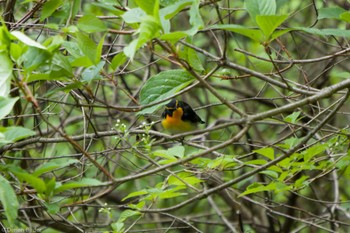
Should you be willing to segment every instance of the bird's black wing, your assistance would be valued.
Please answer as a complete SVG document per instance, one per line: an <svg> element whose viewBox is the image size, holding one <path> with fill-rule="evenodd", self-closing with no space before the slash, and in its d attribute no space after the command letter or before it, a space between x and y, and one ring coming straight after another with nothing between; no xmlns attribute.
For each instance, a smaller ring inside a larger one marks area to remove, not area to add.
<svg viewBox="0 0 350 233"><path fill-rule="evenodd" d="M180 101L179 102L179 106L183 109L183 113L182 120L186 121L190 121L194 123L201 123L201 124L205 123L195 112L187 103Z"/></svg>

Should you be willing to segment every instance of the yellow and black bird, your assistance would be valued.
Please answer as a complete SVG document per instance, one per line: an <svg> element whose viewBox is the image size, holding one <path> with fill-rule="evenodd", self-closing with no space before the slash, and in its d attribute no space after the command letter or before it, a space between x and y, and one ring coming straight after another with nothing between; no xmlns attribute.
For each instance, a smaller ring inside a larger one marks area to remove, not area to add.
<svg viewBox="0 0 350 233"><path fill-rule="evenodd" d="M177 133L181 133L189 131L196 129L198 123L203 124L205 123L195 112L187 103L174 99L172 99L165 107L165 109L162 115L163 120L161 121L163 127L171 133L175 134Z"/></svg>

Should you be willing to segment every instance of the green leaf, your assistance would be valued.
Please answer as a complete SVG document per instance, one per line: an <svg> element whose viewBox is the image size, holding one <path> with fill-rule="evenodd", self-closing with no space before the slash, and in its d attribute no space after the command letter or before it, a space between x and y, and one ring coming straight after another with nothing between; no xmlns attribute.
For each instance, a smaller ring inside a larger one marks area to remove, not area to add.
<svg viewBox="0 0 350 233"><path fill-rule="evenodd" d="M61 0L50 0L46 2L45 2L41 11L40 20L41 21L42 21L52 15L63 3L63 1Z"/></svg>
<svg viewBox="0 0 350 233"><path fill-rule="evenodd" d="M186 47L187 53L187 61L188 61L190 65L195 71L200 72L204 71L204 67L202 65L200 58L198 56L197 52L195 50L188 47Z"/></svg>
<svg viewBox="0 0 350 233"><path fill-rule="evenodd" d="M274 149L270 147L264 147L266 148L257 149L259 150L254 150L254 152L264 156L271 160L275 159L274 158Z"/></svg>
<svg viewBox="0 0 350 233"><path fill-rule="evenodd" d="M139 201L138 203L134 204L131 203L127 205L131 208L138 209L142 209L146 204L146 202L144 201Z"/></svg>
<svg viewBox="0 0 350 233"><path fill-rule="evenodd" d="M58 213L60 209L60 205L56 203L49 203L45 202L44 204L48 212L48 213L52 214L56 214Z"/></svg>
<svg viewBox="0 0 350 233"><path fill-rule="evenodd" d="M346 22L350 22L350 12L343 12L345 13L340 14L339 18L344 21Z"/></svg>
<svg viewBox="0 0 350 233"><path fill-rule="evenodd" d="M97 48L96 43L85 34L83 33L77 33L77 42L79 47L81 51L85 56L89 58L89 59L93 64L97 64L96 61Z"/></svg>
<svg viewBox="0 0 350 233"><path fill-rule="evenodd" d="M260 42L262 42L264 39L265 38L261 30L255 29L251 29L240 25L232 24L223 24L219 25L215 25L209 28L214 29L226 30L229 31L234 32L252 39L255 41Z"/></svg>
<svg viewBox="0 0 350 233"><path fill-rule="evenodd" d="M74 41L64 41L62 44L68 54L72 56L72 58L79 58L83 56L84 56L84 54L79 47L78 43Z"/></svg>
<svg viewBox="0 0 350 233"><path fill-rule="evenodd" d="M174 198L175 197L187 195L187 193L185 193L177 192L178 189L176 188L174 189L164 190L164 191L160 193L158 197L163 200L166 199ZM182 188L180 189L184 189L180 186L177 186Z"/></svg>
<svg viewBox="0 0 350 233"><path fill-rule="evenodd" d="M0 22L2 23L1 25L3 26L0 26L0 44L5 47L10 45L11 41L11 35L3 21ZM0 19L2 20L2 18Z"/></svg>
<svg viewBox="0 0 350 233"><path fill-rule="evenodd" d="M0 96L0 120L2 119L9 114L12 110L14 105L18 99L18 97L14 98L8 98Z"/></svg>
<svg viewBox="0 0 350 233"><path fill-rule="evenodd" d="M100 32L105 31L107 30L107 26L104 23L104 22L99 19L94 15L90 14L86 14L88 15L85 15L79 19L77 25L79 29L88 33Z"/></svg>
<svg viewBox="0 0 350 233"><path fill-rule="evenodd" d="M272 34L276 29L278 27L288 18L288 15L257 15L256 17L256 21L259 27L265 35L267 41L271 36Z"/></svg>
<svg viewBox="0 0 350 233"><path fill-rule="evenodd" d="M297 111L299 112L294 112L291 114L285 117L284 118L283 120L289 123L290 123L294 124L298 122L301 118L299 118L299 117L301 113L301 111Z"/></svg>
<svg viewBox="0 0 350 233"><path fill-rule="evenodd" d="M252 160L244 162L244 164L251 165L249 164L254 165L263 165L267 163L267 161L263 159L254 159L256 160Z"/></svg>
<svg viewBox="0 0 350 233"><path fill-rule="evenodd" d="M33 73L35 74L31 74L23 78L25 79L22 79L26 82L30 82L42 80L60 80L60 78L54 77L49 74L37 73Z"/></svg>
<svg viewBox="0 0 350 233"><path fill-rule="evenodd" d="M206 158L197 158L192 160L191 159L190 163L197 166L198 167L203 168L207 168L210 163L213 162L212 159Z"/></svg>
<svg viewBox="0 0 350 233"><path fill-rule="evenodd" d="M79 181L76 181L68 182L56 188L54 192L57 193L63 192L63 191L76 188L87 187L100 186L104 184L104 183L96 179L90 178L84 178Z"/></svg>
<svg viewBox="0 0 350 233"><path fill-rule="evenodd" d="M71 14L71 18L75 18L75 17L79 11L81 7L81 1L83 0L75 0L69 3L73 4L70 6L72 7Z"/></svg>
<svg viewBox="0 0 350 233"><path fill-rule="evenodd" d="M59 159L55 160L52 160L46 163L44 163L38 166L33 173L33 175L38 177L39 176L45 173L62 168L63 168L75 163L79 163L80 162L76 159Z"/></svg>
<svg viewBox="0 0 350 233"><path fill-rule="evenodd" d="M101 63L101 57L104 44L104 41L105 35L103 35L96 48L96 51L94 63L94 64L98 65L97 64Z"/></svg>
<svg viewBox="0 0 350 233"><path fill-rule="evenodd" d="M328 148L327 144L324 144L318 143L310 147L302 153L303 157L306 162L310 161L313 157L319 154L324 152L324 151L328 149Z"/></svg>
<svg viewBox="0 0 350 233"><path fill-rule="evenodd" d="M127 58L123 52L121 52L119 53L113 57L112 61L111 62L111 66L113 70L115 70L121 66L123 64L124 64L127 59Z"/></svg>
<svg viewBox="0 0 350 233"><path fill-rule="evenodd" d="M347 156L341 157L343 158L338 161L337 162L335 166L336 168L341 169L347 168L350 167L350 152L348 149Z"/></svg>
<svg viewBox="0 0 350 233"><path fill-rule="evenodd" d="M112 14L116 16L121 16L124 12L125 14L125 10L118 9L116 6L116 2L113 0L105 0L101 1L94 1L90 3L87 4L95 7L90 9L93 11L91 12L95 13L95 10L100 11L102 14L107 15L107 14L110 15ZM86 4L86 2L83 3ZM134 5L133 3L132 5Z"/></svg>
<svg viewBox="0 0 350 233"><path fill-rule="evenodd" d="M227 168L234 167L236 166L236 161L235 163L232 157L234 156L230 156L226 155L214 159L209 162L208 161L207 167L211 169L216 169L223 170Z"/></svg>
<svg viewBox="0 0 350 233"><path fill-rule="evenodd" d="M282 172L278 178L278 181L282 182L286 180L284 179L291 177L292 174L288 171L284 171L286 172Z"/></svg>
<svg viewBox="0 0 350 233"><path fill-rule="evenodd" d="M165 34L169 34L171 29L171 25L170 20L165 19L164 17L160 17L160 24L162 29L161 32Z"/></svg>
<svg viewBox="0 0 350 233"><path fill-rule="evenodd" d="M138 190L140 191L136 191L129 194L121 200L124 201L130 198L138 196L142 196L148 194L148 191L146 190Z"/></svg>
<svg viewBox="0 0 350 233"><path fill-rule="evenodd" d="M23 127L17 126L10 126L12 127L0 128L0 132L4 135L4 139L0 139L0 147L3 143L2 142L3 140L8 143L10 142L12 143L19 140L32 136L36 134L35 132L29 129Z"/></svg>
<svg viewBox="0 0 350 233"><path fill-rule="evenodd" d="M160 15L165 18L164 19L168 20L172 18L176 15L182 10L186 7L192 4L193 0L180 0L182 1L178 1L170 5L170 4L160 10Z"/></svg>
<svg viewBox="0 0 350 233"><path fill-rule="evenodd" d="M253 20L255 21L257 15L275 15L276 13L276 1L274 0L245 0L245 5L248 12Z"/></svg>
<svg viewBox="0 0 350 233"><path fill-rule="evenodd" d="M100 79L103 77L100 74L100 72L103 68L105 64L105 61L101 61L98 65L89 67L84 70L82 74L82 80L88 82L92 81L93 80Z"/></svg>
<svg viewBox="0 0 350 233"><path fill-rule="evenodd" d="M187 86L195 80L191 74L186 71L182 70L170 70L161 72L154 76L149 79L142 88L140 92L140 101L142 105L148 104L162 100L173 95L182 89ZM142 110L137 114L143 114L152 113L162 105L158 105Z"/></svg>
<svg viewBox="0 0 350 233"><path fill-rule="evenodd" d="M118 223L122 223L123 222L127 219L133 216L136 216L142 214L138 211L132 210L127 210L123 211L120 215L119 220L118 218Z"/></svg>
<svg viewBox="0 0 350 233"><path fill-rule="evenodd" d="M280 163L279 161L278 165L283 168L289 169L292 164L292 162L290 158L285 158L287 159L283 159Z"/></svg>
<svg viewBox="0 0 350 233"><path fill-rule="evenodd" d="M323 19L339 19L341 14L347 12L345 9L338 7L330 7L326 8L320 8L318 11L318 16L317 18L318 20Z"/></svg>
<svg viewBox="0 0 350 233"><path fill-rule="evenodd" d="M45 193L47 197L52 197L54 192L54 190L56 186L56 181L55 177L50 178L52 179L46 180L45 181L46 188Z"/></svg>
<svg viewBox="0 0 350 233"><path fill-rule="evenodd" d="M170 148L167 150L158 150L153 152L153 156L155 156L165 158L164 160L160 160L159 163L160 164L168 164L176 161L180 158L183 158L184 156L185 148L182 146L175 146L171 148Z"/></svg>
<svg viewBox="0 0 350 233"><path fill-rule="evenodd" d="M283 171L279 166L273 165L268 168L268 169L275 172L280 173L284 172Z"/></svg>
<svg viewBox="0 0 350 233"><path fill-rule="evenodd" d="M21 182L25 182L29 185L33 187L38 193L44 193L46 190L46 186L45 182L41 179L33 175L22 169L21 168L14 165L9 165L4 168L7 169L15 175Z"/></svg>
<svg viewBox="0 0 350 233"><path fill-rule="evenodd" d="M166 6L174 4L180 0L160 0L160 5L166 7Z"/></svg>
<svg viewBox="0 0 350 233"><path fill-rule="evenodd" d="M124 54L129 57L133 58L137 50L142 47L145 43L158 36L160 27L157 21L152 17L149 16L144 18L144 19L141 23L139 31L139 37L131 42L129 45L124 48Z"/></svg>
<svg viewBox="0 0 350 233"><path fill-rule="evenodd" d="M18 45L20 44L15 43L11 43L10 48L10 55L12 59L16 61L17 60L19 59L23 52L22 46ZM1 65L0 68L1 70Z"/></svg>
<svg viewBox="0 0 350 233"><path fill-rule="evenodd" d="M293 188L292 185L286 185L285 183L281 182L271 182L271 183L267 185L268 192L269 191L275 191L273 192L278 193L290 190Z"/></svg>
<svg viewBox="0 0 350 233"><path fill-rule="evenodd" d="M309 184L308 180L306 180L310 177L309 176L303 175L303 176L296 180L294 184L294 188L298 188L297 189L304 187L304 186Z"/></svg>
<svg viewBox="0 0 350 233"><path fill-rule="evenodd" d="M72 61L71 63L72 67L89 67L94 65L90 59L86 56L82 56L82 57L77 58Z"/></svg>
<svg viewBox="0 0 350 233"><path fill-rule="evenodd" d="M193 49L187 46L186 46L181 54L181 58L182 58L188 62L193 69L199 72L204 71L204 69L201 63L201 61L198 56L197 52ZM188 43L192 43L192 38L188 38L187 41Z"/></svg>
<svg viewBox="0 0 350 233"><path fill-rule="evenodd" d="M18 200L15 192L10 184L10 182L0 175L0 201L2 205L2 207L5 213L7 220L8 221L10 226L13 227L15 226L15 220L17 219L19 206Z"/></svg>
<svg viewBox="0 0 350 233"><path fill-rule="evenodd" d="M123 51L126 56L132 59L133 59L134 56L138 48L142 47L138 45L138 39L136 39L134 40L125 47Z"/></svg>
<svg viewBox="0 0 350 233"><path fill-rule="evenodd" d="M162 164L168 164L174 162L175 162L179 159L178 158L171 154L169 154L167 150L158 150L153 152L153 156L158 157L165 158L161 160L157 163Z"/></svg>
<svg viewBox="0 0 350 233"><path fill-rule="evenodd" d="M24 67L27 73L29 73L34 70L41 66L44 66L49 64L52 56L52 54L46 50L40 49L39 49L36 47L29 47L29 48L20 58L20 60L24 63Z"/></svg>
<svg viewBox="0 0 350 233"><path fill-rule="evenodd" d="M189 14L190 14L190 19L189 21L191 25L192 25L196 32L199 29L203 28L204 23L203 22L202 18L199 11L200 7L199 8L200 2L200 0L193 0L192 6L191 6Z"/></svg>
<svg viewBox="0 0 350 233"><path fill-rule="evenodd" d="M246 191L245 191L238 196L239 197L241 197L249 194L265 191L269 190L268 189L267 187L259 183L256 182L252 184L247 187Z"/></svg>
<svg viewBox="0 0 350 233"><path fill-rule="evenodd" d="M61 47L64 42L64 38L60 35L56 35L51 37L50 37L46 40L43 42L43 46L45 46L49 52L53 53L58 51ZM60 54L62 53L58 53L56 54Z"/></svg>
<svg viewBox="0 0 350 233"><path fill-rule="evenodd" d="M111 228L113 229L113 233L124 233L125 231L124 227L124 223L119 222L115 222L111 224Z"/></svg>
<svg viewBox="0 0 350 233"><path fill-rule="evenodd" d="M325 29L309 28L301 27L296 27L292 29L295 30L300 30L311 34L323 36L328 36L345 37L350 37L350 30L342 29L335 29L331 28Z"/></svg>
<svg viewBox="0 0 350 233"><path fill-rule="evenodd" d="M55 55L54 55L51 63L50 78L51 80L55 80L62 79L62 77L72 77L73 75L71 64L68 59L67 56L65 56L60 53L55 53Z"/></svg>
<svg viewBox="0 0 350 233"><path fill-rule="evenodd" d="M66 48L68 49L70 53L79 59L82 59L78 65L76 61L72 62L72 65L76 66L80 66L81 65L85 67L89 67L91 64L97 65L100 61L104 40L104 36L102 37L97 46L95 42L91 39L85 33L79 32L81 33L77 33L77 43L80 50L77 51L75 46L75 48L70 46L75 45L73 44L65 43ZM91 63L90 64L86 62L86 58L85 58L81 55L84 55L89 59Z"/></svg>
<svg viewBox="0 0 350 233"><path fill-rule="evenodd" d="M176 146L172 147L167 150L168 154L174 156L174 157L183 158L185 153L185 148L182 146Z"/></svg>
<svg viewBox="0 0 350 233"><path fill-rule="evenodd" d="M270 42L283 35L293 30L290 28L287 29L277 30L273 32L271 36L270 37L269 41L267 42Z"/></svg>
<svg viewBox="0 0 350 233"><path fill-rule="evenodd" d="M262 171L259 173L267 175L275 179L277 179L279 176L277 172L269 170L266 170Z"/></svg>
<svg viewBox="0 0 350 233"><path fill-rule="evenodd" d="M73 25L68 25L70 26L64 27L61 29L63 31L61 32L74 34L78 32L79 32L79 30L77 26ZM67 43L67 41L64 41L64 43Z"/></svg>
<svg viewBox="0 0 350 233"><path fill-rule="evenodd" d="M162 40L168 41L172 43L175 43L181 39L189 35L188 33L180 31L176 32L173 32L165 34L162 34L159 38Z"/></svg>
<svg viewBox="0 0 350 233"><path fill-rule="evenodd" d="M23 172L24 173L15 173L16 177L22 181L26 182L27 184L31 186L39 193L44 193L46 190L46 186L43 180L27 173Z"/></svg>
<svg viewBox="0 0 350 233"><path fill-rule="evenodd" d="M0 96L4 97L8 96L10 91L10 87L12 75L13 64L6 52L0 52ZM2 100L0 98L0 120L5 116L2 116L1 103ZM8 112L4 115L6 115L10 112Z"/></svg>
<svg viewBox="0 0 350 233"><path fill-rule="evenodd" d="M201 180L191 173L186 172L182 172L175 175L177 175L177 177L172 175L171 174L168 180L168 184L170 185L181 186L188 184L192 185L203 182Z"/></svg>
<svg viewBox="0 0 350 233"><path fill-rule="evenodd" d="M149 15L154 16L154 14L157 10L159 7L159 1L157 0L135 0L135 3L145 12Z"/></svg>
<svg viewBox="0 0 350 233"><path fill-rule="evenodd" d="M31 47L34 47L45 50L47 49L46 47L35 41L23 33L19 31L13 31L12 30L11 35L15 37L20 41L25 44Z"/></svg>
<svg viewBox="0 0 350 233"><path fill-rule="evenodd" d="M43 26L46 28L56 30L60 30L60 28L58 24L54 23L48 23Z"/></svg>
<svg viewBox="0 0 350 233"><path fill-rule="evenodd" d="M281 182L272 182L265 186L259 183L254 183L248 186L246 191L240 194L239 197L254 193L266 191L273 191L277 193L292 189L292 187L290 186L288 186Z"/></svg>
<svg viewBox="0 0 350 233"><path fill-rule="evenodd" d="M296 145L302 140L303 140L303 138L291 137L287 139L286 139L283 144L279 144L280 147L285 149L289 149L294 147Z"/></svg>
<svg viewBox="0 0 350 233"><path fill-rule="evenodd" d="M134 8L129 10L122 15L122 17L126 23L130 24L137 23L141 23L146 15L148 15L140 8Z"/></svg>
<svg viewBox="0 0 350 233"><path fill-rule="evenodd" d="M147 189L148 195L143 198L143 200L148 200L153 201L160 198L165 199L168 197L166 196L170 196L172 192L174 192L179 189L176 188L180 187L180 189L184 189L184 187L182 186L178 186L174 188L176 189L170 189L170 191L166 190L165 190L162 188L153 188ZM163 185L163 183L160 184ZM157 187L159 185L158 183ZM163 194L166 193L165 195Z"/></svg>

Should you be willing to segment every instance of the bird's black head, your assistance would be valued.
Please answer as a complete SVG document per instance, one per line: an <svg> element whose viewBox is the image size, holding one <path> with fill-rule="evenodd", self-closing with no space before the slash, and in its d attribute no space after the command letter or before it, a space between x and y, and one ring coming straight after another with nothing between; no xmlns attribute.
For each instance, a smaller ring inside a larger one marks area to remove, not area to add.
<svg viewBox="0 0 350 233"><path fill-rule="evenodd" d="M178 108L178 101L176 99L172 99L169 103L165 105L165 109L163 113L162 114L162 118L166 118L167 115L172 116L173 112Z"/></svg>
<svg viewBox="0 0 350 233"><path fill-rule="evenodd" d="M178 101L176 99L172 99L166 106L166 108L171 109L176 109L178 106Z"/></svg>

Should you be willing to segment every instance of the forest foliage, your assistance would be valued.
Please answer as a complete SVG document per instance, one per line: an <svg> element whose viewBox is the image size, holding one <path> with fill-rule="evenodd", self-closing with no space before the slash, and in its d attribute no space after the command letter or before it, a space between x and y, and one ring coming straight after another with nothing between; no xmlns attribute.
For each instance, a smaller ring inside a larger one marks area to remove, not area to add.
<svg viewBox="0 0 350 233"><path fill-rule="evenodd" d="M346 1L228 0L66 0L9 0L0 2L0 121L0 216L2 232L25 230L29 232L305 232L348 232L350 222L349 201L350 195L349 118L350 110L348 102L350 84L349 47L350 4ZM164 106L173 98L185 101L191 105L206 123L194 131L171 135L159 125Z"/></svg>

